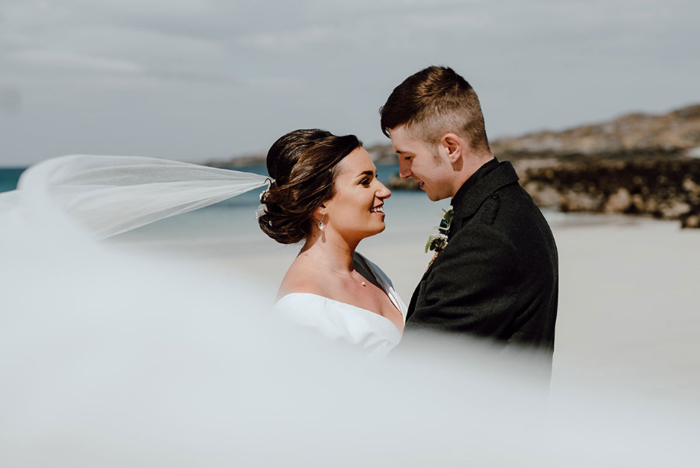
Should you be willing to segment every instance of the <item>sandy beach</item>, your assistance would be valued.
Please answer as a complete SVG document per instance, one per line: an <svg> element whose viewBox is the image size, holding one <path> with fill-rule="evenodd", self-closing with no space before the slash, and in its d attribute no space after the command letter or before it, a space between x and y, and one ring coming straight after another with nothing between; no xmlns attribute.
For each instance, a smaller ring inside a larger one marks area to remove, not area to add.
<svg viewBox="0 0 700 468"><path fill-rule="evenodd" d="M546 213L559 246L561 291L552 383L544 419L541 387L532 387L526 365L505 373L490 364L480 346L443 347L443 343L376 362L285 324L268 313L278 286L300 246L281 246L262 235L254 220L255 206L209 208L150 225L100 244L66 242L58 245L41 236L6 240L0 282L9 286L0 338L6 351L0 355L1 382L6 394L0 409L6 416L0 426L4 465L120 466L145 459L143 466L220 466L223 459L240 466L336 466L463 466L466 459L474 466L687 466L693 458L699 401L697 322L692 291L700 231L680 230L677 223L638 218ZM441 207L419 193L396 195L387 206L387 231L362 243L360 251L382 267L407 302L431 255L422 252Z"/></svg>
<svg viewBox="0 0 700 468"><path fill-rule="evenodd" d="M700 250L700 231L680 229L678 223L642 218L605 215L569 215L545 211L557 241L560 259L560 296L552 386L552 390L581 381L604 382L608 385L629 387L652 396L700 400L700 318L694 286ZM287 268L299 250L299 246L282 246L268 239L258 229L254 221L222 221L225 212L213 209L190 214L188 228L184 228L183 219L166 220L159 226L150 226L112 241L117 247L139 246L168 255L184 255L213 270L234 275L243 272L260 285L266 300L272 301ZM438 219L434 213L449 205L429 202L422 193L397 196L387 204L387 230L380 235L364 240L358 250L376 263L389 275L402 298L407 304L431 257L423 251L427 238ZM167 223L179 226L175 235Z"/></svg>

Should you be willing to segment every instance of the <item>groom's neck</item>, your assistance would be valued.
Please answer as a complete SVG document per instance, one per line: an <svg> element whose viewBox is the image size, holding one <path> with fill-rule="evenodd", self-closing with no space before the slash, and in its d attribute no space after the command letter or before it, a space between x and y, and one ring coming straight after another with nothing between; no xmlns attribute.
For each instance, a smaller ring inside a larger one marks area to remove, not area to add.
<svg viewBox="0 0 700 468"><path fill-rule="evenodd" d="M457 194L465 185L469 185L469 182L475 179L478 172L489 162L496 159L491 152L479 155L473 154L466 155L460 158L461 163L452 165L455 170L452 186L451 198L455 198Z"/></svg>

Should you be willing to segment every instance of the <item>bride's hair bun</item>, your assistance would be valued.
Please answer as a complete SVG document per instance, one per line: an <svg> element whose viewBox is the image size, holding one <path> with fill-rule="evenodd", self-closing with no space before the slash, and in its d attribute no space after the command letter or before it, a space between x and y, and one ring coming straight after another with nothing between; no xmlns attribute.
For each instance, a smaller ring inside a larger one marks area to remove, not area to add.
<svg viewBox="0 0 700 468"><path fill-rule="evenodd" d="M362 144L355 135L335 136L329 132L317 129L301 129L290 132L278 139L268 151L266 163L269 175L275 180L263 194L261 200L266 212L257 219L263 232L279 243L288 244L296 243L304 239L311 233L312 217L315 210L334 195L334 183L339 162Z"/></svg>

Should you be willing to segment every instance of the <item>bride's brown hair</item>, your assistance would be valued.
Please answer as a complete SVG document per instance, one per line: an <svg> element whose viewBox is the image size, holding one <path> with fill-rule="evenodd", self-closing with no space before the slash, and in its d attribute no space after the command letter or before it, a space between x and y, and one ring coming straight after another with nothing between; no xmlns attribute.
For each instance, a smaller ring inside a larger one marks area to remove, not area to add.
<svg viewBox="0 0 700 468"><path fill-rule="evenodd" d="M334 195L334 183L340 161L356 149L362 146L362 142L354 135L336 136L327 131L316 129L300 129L288 133L277 140L268 151L266 162L268 173L274 180L267 191L263 193L261 200L266 212L257 219L263 232L276 241L283 244L294 244L304 239L311 233L312 219L315 210Z"/></svg>

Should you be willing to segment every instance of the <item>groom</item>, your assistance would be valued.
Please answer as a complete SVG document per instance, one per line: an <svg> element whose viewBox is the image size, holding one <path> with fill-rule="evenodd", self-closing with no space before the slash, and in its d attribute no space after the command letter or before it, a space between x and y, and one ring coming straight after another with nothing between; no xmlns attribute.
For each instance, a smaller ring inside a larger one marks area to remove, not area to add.
<svg viewBox="0 0 700 468"><path fill-rule="evenodd" d="M490 150L479 100L473 88L450 68L431 66L409 77L394 90L380 111L382 130L390 139L399 159L400 177L413 178L433 202L452 197L453 216L447 237L447 244L423 276L411 299L406 326L408 331L429 330L486 339L507 351L525 348L540 352L551 367L558 296L558 258L555 242L547 222L528 194L521 188L511 162L498 162Z"/></svg>

